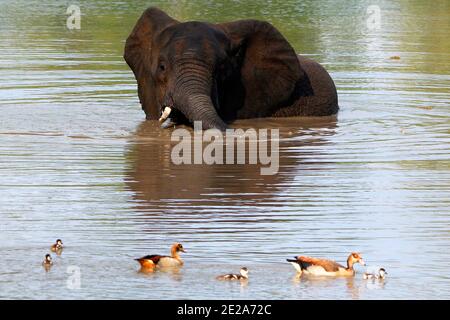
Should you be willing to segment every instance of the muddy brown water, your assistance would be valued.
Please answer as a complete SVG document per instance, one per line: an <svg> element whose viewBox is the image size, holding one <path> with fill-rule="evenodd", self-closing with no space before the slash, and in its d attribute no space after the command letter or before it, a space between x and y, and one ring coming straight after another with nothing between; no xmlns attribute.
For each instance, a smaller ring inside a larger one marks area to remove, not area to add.
<svg viewBox="0 0 450 320"><path fill-rule="evenodd" d="M185 298L202 299L305 299L318 298L361 299L450 299L448 268L450 261L450 104L450 9L447 1L420 1L380 2L380 29L371 30L367 24L369 1L337 3L332 1L273 1L265 6L254 2L187 1L153 2L177 18L222 21L253 17L272 21L286 36L297 51L326 65L338 87L341 110L337 117L318 119L267 119L236 122L233 127L280 128L280 166L277 176L261 176L257 165L207 165L175 166L170 159L172 129L162 129L155 122L146 122L138 102L133 75L122 59L123 42L148 1L90 1L82 4L81 30L66 30L66 4L56 1L0 2L0 298L126 298L149 299ZM362 281L362 267L357 266L358 275L351 279L296 279L294 270L284 259L300 254L333 258L343 263L350 251L360 251L369 265L385 267L389 274L385 282ZM141 275L133 258L152 253L168 253L171 242L181 241L187 251L183 270ZM62 238L67 247L48 273L39 265L55 238ZM223 272L237 272L243 264L251 270L248 284L216 282L213 277ZM70 286L71 270L80 270L81 286L78 290Z"/></svg>

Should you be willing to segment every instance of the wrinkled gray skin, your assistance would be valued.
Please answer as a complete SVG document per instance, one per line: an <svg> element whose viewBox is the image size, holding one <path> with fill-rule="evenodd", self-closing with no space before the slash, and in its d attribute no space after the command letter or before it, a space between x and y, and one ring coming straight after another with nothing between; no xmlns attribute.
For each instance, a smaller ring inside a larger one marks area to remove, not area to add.
<svg viewBox="0 0 450 320"><path fill-rule="evenodd" d="M149 8L141 16L126 42L124 57L137 79L139 99L148 119L158 119L166 107L172 108L170 118L177 122L187 122L202 121L203 129L216 128L223 130L235 119L266 117L311 116L325 116L338 113L338 102L336 89L332 79L321 65L307 58L298 56L283 36L270 23L254 20L247 20L218 24L199 22L178 22L157 8Z"/></svg>

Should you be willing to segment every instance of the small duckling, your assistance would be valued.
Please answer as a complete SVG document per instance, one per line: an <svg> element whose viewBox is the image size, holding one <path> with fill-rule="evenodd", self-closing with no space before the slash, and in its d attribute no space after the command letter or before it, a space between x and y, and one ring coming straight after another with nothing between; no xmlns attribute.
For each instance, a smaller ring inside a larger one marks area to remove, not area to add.
<svg viewBox="0 0 450 320"><path fill-rule="evenodd" d="M376 273L372 272L366 272L363 274L363 278L364 280L371 279L378 279L382 280L386 278L387 273L385 269L384 268L380 268Z"/></svg>
<svg viewBox="0 0 450 320"><path fill-rule="evenodd" d="M50 254L46 254L43 263L42 261L42 266L44 267L46 271L49 271L50 268L53 264L53 262Z"/></svg>
<svg viewBox="0 0 450 320"><path fill-rule="evenodd" d="M248 280L248 272L249 272L248 268L244 267L243 266L240 270L240 274L227 274L216 277L217 280Z"/></svg>
<svg viewBox="0 0 450 320"><path fill-rule="evenodd" d="M62 251L63 248L63 244L61 239L57 239L55 245L54 243L51 247L51 251L54 252L58 252Z"/></svg>

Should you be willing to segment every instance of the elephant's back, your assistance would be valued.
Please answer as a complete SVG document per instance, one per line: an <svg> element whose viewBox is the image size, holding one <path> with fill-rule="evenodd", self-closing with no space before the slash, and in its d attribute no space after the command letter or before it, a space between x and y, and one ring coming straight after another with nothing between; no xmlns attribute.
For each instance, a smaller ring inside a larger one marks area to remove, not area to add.
<svg viewBox="0 0 450 320"><path fill-rule="evenodd" d="M281 108L274 112L272 116L277 117L304 116L326 116L335 114L339 111L337 93L335 84L330 75L322 65L312 59L299 55L297 56L301 67L306 75L298 83L296 87L295 98L295 103L285 107Z"/></svg>
<svg viewBox="0 0 450 320"><path fill-rule="evenodd" d="M324 67L319 63L309 58L299 55L298 56L299 61L302 68L305 72L308 77L315 96L326 97L330 99L335 101L336 107L338 101L336 87L333 80L330 75Z"/></svg>

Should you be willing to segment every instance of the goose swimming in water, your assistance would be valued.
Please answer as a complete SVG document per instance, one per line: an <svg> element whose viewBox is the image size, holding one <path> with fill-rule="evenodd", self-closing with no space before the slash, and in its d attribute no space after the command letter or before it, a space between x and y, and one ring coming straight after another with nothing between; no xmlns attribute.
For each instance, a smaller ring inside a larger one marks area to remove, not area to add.
<svg viewBox="0 0 450 320"><path fill-rule="evenodd" d="M181 243L174 243L171 248L171 256L157 255L148 255L134 260L139 262L141 266L141 269L148 270L154 269L156 267L181 267L184 263L180 257L179 252L186 252L183 247Z"/></svg>
<svg viewBox="0 0 450 320"><path fill-rule="evenodd" d="M322 259L304 256L299 256L294 259L287 259L287 261L291 263L300 275L304 274L308 275L319 276L354 276L355 272L353 266L357 263L365 265L363 259L359 253L353 252L348 256L347 263L347 267L344 266L332 260Z"/></svg>

